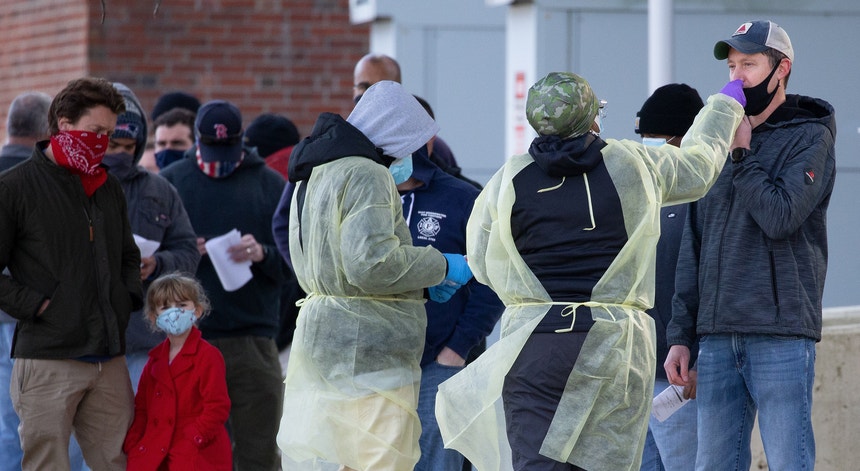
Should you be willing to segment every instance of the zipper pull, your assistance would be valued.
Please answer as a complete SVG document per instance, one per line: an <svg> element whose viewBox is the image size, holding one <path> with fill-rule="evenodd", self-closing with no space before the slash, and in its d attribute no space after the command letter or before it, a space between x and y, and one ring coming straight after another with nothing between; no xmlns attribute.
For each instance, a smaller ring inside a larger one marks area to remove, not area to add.
<svg viewBox="0 0 860 471"><path fill-rule="evenodd" d="M91 223L90 222L89 229L89 241L92 242L94 241L94 229Z"/></svg>

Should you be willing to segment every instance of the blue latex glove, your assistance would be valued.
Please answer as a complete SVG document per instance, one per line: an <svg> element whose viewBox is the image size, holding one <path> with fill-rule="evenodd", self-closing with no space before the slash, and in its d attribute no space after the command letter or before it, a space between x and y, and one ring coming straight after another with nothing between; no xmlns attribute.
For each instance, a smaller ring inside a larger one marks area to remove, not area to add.
<svg viewBox="0 0 860 471"><path fill-rule="evenodd" d="M428 288L430 299L438 303L444 303L448 301L461 286L452 282L444 281L441 284L434 286Z"/></svg>
<svg viewBox="0 0 860 471"><path fill-rule="evenodd" d="M743 84L742 80L739 79L729 82L724 86L720 92L721 93L735 99L741 106L746 106L747 101L745 96L743 92Z"/></svg>
<svg viewBox="0 0 860 471"><path fill-rule="evenodd" d="M465 285L472 277L472 273L464 256L459 254L453 254L445 253L444 255L447 261L447 272L444 282L450 281L459 285Z"/></svg>

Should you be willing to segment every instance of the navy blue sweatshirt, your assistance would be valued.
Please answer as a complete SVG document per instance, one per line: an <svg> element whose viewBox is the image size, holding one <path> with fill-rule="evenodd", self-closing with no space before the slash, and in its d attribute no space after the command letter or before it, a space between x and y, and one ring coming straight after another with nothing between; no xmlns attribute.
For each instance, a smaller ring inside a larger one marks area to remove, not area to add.
<svg viewBox="0 0 860 471"><path fill-rule="evenodd" d="M419 188L401 193L403 212L415 246L425 246L430 245L444 253L464 254L466 249L466 225L475 200L479 193L477 188L443 171L428 159L426 147L413 154L413 177L423 183ZM428 320L424 353L421 362L422 367L433 362L444 347L448 346L463 358L490 333L504 310L504 306L492 290L472 279L468 284L456 292L448 302L440 304L430 300L425 304Z"/></svg>

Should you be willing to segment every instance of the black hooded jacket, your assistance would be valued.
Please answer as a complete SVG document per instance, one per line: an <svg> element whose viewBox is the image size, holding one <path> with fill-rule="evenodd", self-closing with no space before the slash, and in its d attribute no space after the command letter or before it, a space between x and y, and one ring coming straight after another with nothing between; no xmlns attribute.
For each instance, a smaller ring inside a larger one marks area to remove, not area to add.
<svg viewBox="0 0 860 471"><path fill-rule="evenodd" d="M591 298L592 289L615 259L627 240L621 203L617 190L606 168L601 151L607 144L595 135L589 133L573 139L562 139L556 136L542 136L533 141L529 153L535 161L513 177L516 197L511 216L513 237L519 253L554 301L587 301ZM569 319L561 317L562 306L554 306L535 331L550 331L571 326ZM586 332L592 323L591 316L578 312L573 330ZM593 214L600 214L600 224L595 223ZM556 212L548 212L546 208L555 208Z"/></svg>
<svg viewBox="0 0 860 471"><path fill-rule="evenodd" d="M322 113L316 122L310 135L300 142L294 149L291 155L288 171L290 182L295 183L309 179L314 167L346 157L353 156L365 157L387 167L392 163L394 159L383 155L381 149L377 147L360 131L339 115L332 113Z"/></svg>

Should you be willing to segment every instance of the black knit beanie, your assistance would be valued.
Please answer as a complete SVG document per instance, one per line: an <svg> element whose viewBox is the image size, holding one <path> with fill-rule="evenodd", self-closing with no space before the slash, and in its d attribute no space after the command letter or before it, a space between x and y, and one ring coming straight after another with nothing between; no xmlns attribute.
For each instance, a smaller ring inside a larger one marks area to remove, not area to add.
<svg viewBox="0 0 860 471"><path fill-rule="evenodd" d="M244 136L245 145L252 147L256 147L259 155L264 158L284 148L295 145L299 142L300 138L297 128L293 122L287 118L281 115L269 113L264 113L255 118L250 125L246 128Z"/></svg>
<svg viewBox="0 0 860 471"><path fill-rule="evenodd" d="M199 99L188 93L180 91L166 93L159 97L151 113L151 120L154 121L162 114L174 108L184 108L196 114L201 105Z"/></svg>
<svg viewBox="0 0 860 471"><path fill-rule="evenodd" d="M656 89L650 97L646 100L637 114L635 129L636 134L654 134L672 136L683 136L692 124L696 115L704 105L701 98L695 89L685 84L669 84Z"/></svg>

